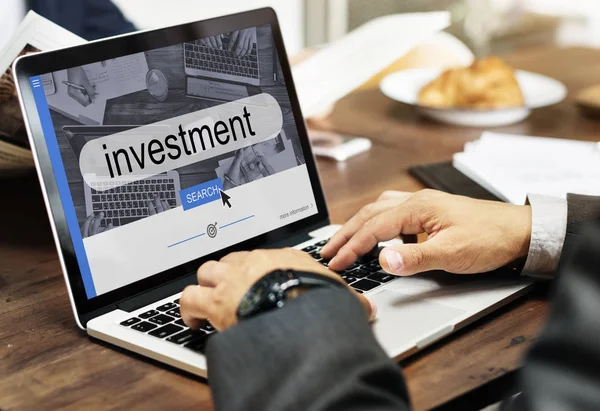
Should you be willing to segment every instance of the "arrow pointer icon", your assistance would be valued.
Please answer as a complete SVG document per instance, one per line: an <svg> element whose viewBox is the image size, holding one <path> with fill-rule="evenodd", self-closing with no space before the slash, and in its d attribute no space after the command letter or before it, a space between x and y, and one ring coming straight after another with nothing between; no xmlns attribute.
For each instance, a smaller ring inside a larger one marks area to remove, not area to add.
<svg viewBox="0 0 600 411"><path fill-rule="evenodd" d="M229 201L231 197L224 192L225 191L220 190L220 195L222 200L223 206L227 205L230 209L232 207L230 201Z"/></svg>

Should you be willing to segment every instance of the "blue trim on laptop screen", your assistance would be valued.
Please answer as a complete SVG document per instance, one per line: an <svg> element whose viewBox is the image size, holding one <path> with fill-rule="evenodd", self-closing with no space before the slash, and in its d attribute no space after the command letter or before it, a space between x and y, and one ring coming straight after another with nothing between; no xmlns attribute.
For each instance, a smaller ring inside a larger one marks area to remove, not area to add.
<svg viewBox="0 0 600 411"><path fill-rule="evenodd" d="M33 94L50 158L60 197L64 210L68 228L70 232L74 250L81 274L85 291L88 299L95 297L97 295L95 289L76 214L64 167L60 153L44 90L40 76L30 77L30 82Z"/></svg>

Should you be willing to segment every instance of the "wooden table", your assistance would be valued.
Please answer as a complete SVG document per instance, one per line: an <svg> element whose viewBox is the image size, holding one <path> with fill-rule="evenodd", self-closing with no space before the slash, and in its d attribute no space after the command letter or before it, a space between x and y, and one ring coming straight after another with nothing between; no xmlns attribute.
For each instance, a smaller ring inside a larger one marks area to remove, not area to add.
<svg viewBox="0 0 600 411"><path fill-rule="evenodd" d="M131 409L212 409L209 387L197 379L139 357L90 340L75 326L36 178L31 175L18 179L0 181L2 226L0 230L0 390L0 409ZM406 173L410 165L447 160L468 141L477 138L481 130L441 125L417 117L411 109L391 101L374 89L355 93L340 101L327 122L340 130L370 136L374 142L373 150L342 164L319 160L318 165L333 221L340 224L385 189L417 190L424 187ZM538 335L547 312L547 302L543 286L541 291L534 292L402 362L415 410L432 408L517 368L521 357ZM555 106L537 111L526 121L499 131L596 140L600 124L580 116L573 105L572 97L580 88L600 82L600 51L581 48L537 48L518 52L507 57L508 62L517 67L546 74L563 81L569 88L569 99Z"/></svg>

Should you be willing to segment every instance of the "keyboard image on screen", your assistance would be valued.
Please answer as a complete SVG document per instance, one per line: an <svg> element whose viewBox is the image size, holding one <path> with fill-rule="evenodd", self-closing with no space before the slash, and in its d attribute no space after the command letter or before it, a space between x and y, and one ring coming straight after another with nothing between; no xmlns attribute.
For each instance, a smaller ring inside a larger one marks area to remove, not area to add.
<svg viewBox="0 0 600 411"><path fill-rule="evenodd" d="M255 43L249 55L243 56L238 56L228 50L229 42L229 37L222 37L223 49L219 49L205 46L198 40L184 44L185 68L187 74L194 76L202 76L257 85L259 84L259 65L257 48Z"/></svg>
<svg viewBox="0 0 600 411"><path fill-rule="evenodd" d="M115 227L124 225L141 219L149 215L148 202L157 199L166 202L171 210L181 204L177 193L181 190L177 172L170 171L169 173L155 176L131 182L127 184L114 187L114 181L97 181L91 183L91 187L86 184L86 204L87 214L103 212L105 217L100 226L104 227L110 223Z"/></svg>

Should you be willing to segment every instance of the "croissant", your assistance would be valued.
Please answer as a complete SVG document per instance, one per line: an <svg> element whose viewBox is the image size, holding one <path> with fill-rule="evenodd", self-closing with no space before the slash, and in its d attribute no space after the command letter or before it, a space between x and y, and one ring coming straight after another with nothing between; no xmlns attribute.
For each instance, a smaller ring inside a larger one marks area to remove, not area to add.
<svg viewBox="0 0 600 411"><path fill-rule="evenodd" d="M490 57L474 61L469 67L448 69L421 89L418 96L419 105L441 108L459 108L492 109L518 107L525 105L522 92L516 79L514 70L497 57Z"/></svg>

